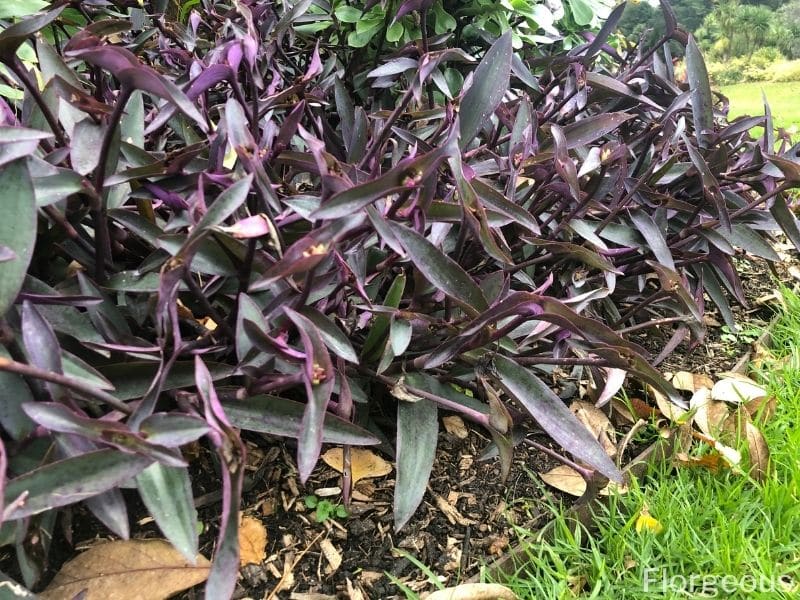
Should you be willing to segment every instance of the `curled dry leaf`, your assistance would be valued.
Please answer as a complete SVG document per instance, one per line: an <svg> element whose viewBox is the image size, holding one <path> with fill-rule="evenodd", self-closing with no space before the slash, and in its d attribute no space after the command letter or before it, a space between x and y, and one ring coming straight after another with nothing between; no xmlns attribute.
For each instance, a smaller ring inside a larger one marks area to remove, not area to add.
<svg viewBox="0 0 800 600"><path fill-rule="evenodd" d="M657 406L662 415L672 422L678 423L682 423L686 415L687 411L671 402L669 398L653 387L648 385L647 387L648 391L654 398Z"/></svg>
<svg viewBox="0 0 800 600"><path fill-rule="evenodd" d="M443 497L431 491L431 494L434 496L437 506L442 512L451 524L458 524L462 526L472 525L476 524L476 521L463 517L456 507L450 503Z"/></svg>
<svg viewBox="0 0 800 600"><path fill-rule="evenodd" d="M518 600L518 596L508 588L499 584L473 583L468 583L435 591L426 597L426 600Z"/></svg>
<svg viewBox="0 0 800 600"><path fill-rule="evenodd" d="M198 556L193 566L166 539L116 541L96 545L65 564L50 584L39 596L44 600L60 600L74 597L86 590L85 600L135 600L143 598L150 600L165 599L201 583L207 579L210 571L210 562L202 556Z"/></svg>
<svg viewBox="0 0 800 600"><path fill-rule="evenodd" d="M674 463L679 466L697 468L704 468L714 473L718 472L722 468L729 468L729 463L723 459L721 455L714 452L700 456L689 456L687 453L681 452L674 455Z"/></svg>
<svg viewBox="0 0 800 600"><path fill-rule="evenodd" d="M452 415L443 418L443 423L447 432L459 439L466 439L468 436L468 430L462 418L457 415Z"/></svg>
<svg viewBox="0 0 800 600"><path fill-rule="evenodd" d="M539 476L545 483L559 490L572 496L579 497L585 493L586 489L586 483L582 476L576 471L567 465L560 465ZM606 496L613 492L623 494L627 492L627 486L618 484L614 482L608 482L610 483L599 491L599 495Z"/></svg>
<svg viewBox="0 0 800 600"><path fill-rule="evenodd" d="M774 396L764 396L754 399L744 405L745 409L755 423L763 425L771 420L775 413L776 407L776 400Z"/></svg>
<svg viewBox="0 0 800 600"><path fill-rule="evenodd" d="M240 550L240 565L243 566L249 564L259 564L266 559L267 531L260 520L249 516L243 516L240 522L238 535Z"/></svg>
<svg viewBox="0 0 800 600"><path fill-rule="evenodd" d="M766 441L761 431L748 421L745 425L745 430L747 438L750 463L750 475L758 481L762 481L768 472L770 451Z"/></svg>
<svg viewBox="0 0 800 600"><path fill-rule="evenodd" d="M715 383L711 391L711 395L712 399L737 404L748 403L756 399L766 396L766 392L765 388L746 378L740 377L727 377Z"/></svg>
<svg viewBox="0 0 800 600"><path fill-rule="evenodd" d="M360 448L351 448L350 454L351 458L351 464L352 482L355 483L362 479L381 477L390 473L392 469L391 464L386 461L371 450ZM330 449L321 456L322 460L332 468L340 473L343 473L343 449L339 447Z"/></svg>
<svg viewBox="0 0 800 600"><path fill-rule="evenodd" d="M702 388L694 393L690 402L690 408L695 411L694 416L694 422L703 433L711 437L717 437L717 436L729 414L729 409L725 403L711 399L709 388Z"/></svg>
<svg viewBox="0 0 800 600"><path fill-rule="evenodd" d="M715 383L708 375L683 371L679 371L674 374L671 382L676 389L694 393L701 389L711 389Z"/></svg>
<svg viewBox="0 0 800 600"><path fill-rule="evenodd" d="M615 431L613 426L605 413L595 406L585 402L577 401L570 404L570 410L575 414L578 419L594 436L601 445L607 454L611 457L615 456L617 452L617 447L613 440L615 436Z"/></svg>

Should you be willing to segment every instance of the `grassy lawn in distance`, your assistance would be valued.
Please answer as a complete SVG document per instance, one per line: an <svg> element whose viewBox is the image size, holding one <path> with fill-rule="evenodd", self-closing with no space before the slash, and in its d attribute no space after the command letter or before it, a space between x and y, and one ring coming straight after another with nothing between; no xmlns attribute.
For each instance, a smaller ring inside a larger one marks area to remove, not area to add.
<svg viewBox="0 0 800 600"><path fill-rule="evenodd" d="M755 116L764 114L762 90L766 96L771 109L775 126L785 128L794 138L800 131L800 103L798 99L800 95L800 82L753 82L720 87L720 92L729 98L730 102L729 121L741 115L748 115Z"/></svg>
<svg viewBox="0 0 800 600"><path fill-rule="evenodd" d="M705 469L658 467L639 483L634 482L627 494L616 496L596 516L597 531L572 530L557 507L549 507L555 519L556 534L549 543L528 533L527 560L505 583L524 600L580 598L646 600L657 598L720 597L737 599L790 600L800 596L800 502L800 429L796 425L800 407L800 297L788 291L785 298L787 308L772 331L773 353L768 365L752 373L775 396L777 411L762 429L771 451L771 473L760 483L743 474L722 470L715 473ZM642 528L642 511L656 519Z"/></svg>

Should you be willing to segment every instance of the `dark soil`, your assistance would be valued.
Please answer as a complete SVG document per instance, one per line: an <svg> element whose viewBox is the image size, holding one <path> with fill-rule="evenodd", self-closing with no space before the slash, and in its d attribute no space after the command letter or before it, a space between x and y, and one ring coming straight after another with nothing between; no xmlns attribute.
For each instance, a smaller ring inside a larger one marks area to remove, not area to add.
<svg viewBox="0 0 800 600"><path fill-rule="evenodd" d="M480 460L491 441L474 427L458 435L442 429L435 463L426 497L411 522L399 533L394 532L392 506L394 475L357 482L347 518L330 518L318 524L303 499L310 494L337 504L341 497L341 475L321 462L305 487L299 484L294 467L294 449L284 441L264 436L246 436L248 451L248 489L243 500L242 513L258 518L268 530L267 560L242 569L236 598L318 600L329 598L376 599L403 597L390 579L394 578L418 593L434 589L427 576L409 557L415 558L449 585L468 579L514 544L517 528L532 529L542 526L545 512L539 510L543 502L575 501L546 487L537 476L558 464L553 459L523 443L517 446L509 480L502 483L497 459ZM707 301L708 334L704 343L689 351L684 344L659 367L662 371L685 370L713 375L733 368L754 342L756 329L768 323L774 313L768 297L777 287L766 261L742 261L740 267L749 307L734 306L734 312L743 329L734 337L720 326L721 318ZM108 538L108 533L82 508L76 509L68 522L64 511L56 528L49 558L50 570L41 578L45 583L76 551ZM198 447L192 463L194 490L206 530L201 537L201 553L211 557L218 526L219 481L211 454ZM162 537L134 493L129 493L133 537ZM656 356L672 332L650 331L639 340ZM6 546L0 555L0 570L17 578L14 555ZM571 400L583 382L559 379L562 396ZM539 431L526 431L527 437L547 446L550 442ZM792 278L785 263L775 275L787 283ZM202 586L183 594L185 599L202 598ZM641 445L627 449L631 457ZM327 539L326 552L319 543Z"/></svg>

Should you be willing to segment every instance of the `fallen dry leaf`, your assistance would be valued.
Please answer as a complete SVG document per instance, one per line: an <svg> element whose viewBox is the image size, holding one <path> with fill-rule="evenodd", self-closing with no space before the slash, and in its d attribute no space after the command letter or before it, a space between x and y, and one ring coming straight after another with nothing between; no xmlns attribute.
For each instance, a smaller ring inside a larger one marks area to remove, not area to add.
<svg viewBox="0 0 800 600"><path fill-rule="evenodd" d="M547 472L539 475L543 481L549 485L561 491L576 497L581 497L586 490L586 483L582 476L576 471L567 465L559 465Z"/></svg>
<svg viewBox="0 0 800 600"><path fill-rule="evenodd" d="M456 507L451 504L443 497L431 491L431 493L434 497L437 506L442 512L451 524L458 524L464 526L476 524L476 521L463 517Z"/></svg>
<svg viewBox="0 0 800 600"><path fill-rule="evenodd" d="M721 454L715 453L711 453L700 456L691 456L682 452L674 454L674 462L680 466L699 468L704 468L714 473L718 472L722 468L729 468L728 462L722 458Z"/></svg>
<svg viewBox="0 0 800 600"><path fill-rule="evenodd" d="M754 399L744 405L745 410L747 411L753 421L762 425L770 421L775 414L776 406L776 398L773 396L763 396Z"/></svg>
<svg viewBox="0 0 800 600"><path fill-rule="evenodd" d="M425 600L518 600L518 596L508 588L498 584L476 583L468 583L435 591L427 596Z"/></svg>
<svg viewBox="0 0 800 600"><path fill-rule="evenodd" d="M717 400L711 400L710 390L706 388L702 388L694 393L690 401L690 409L695 410L693 419L698 428L705 434L712 437L716 437L729 414L729 409L725 403Z"/></svg>
<svg viewBox="0 0 800 600"><path fill-rule="evenodd" d="M322 554L328 562L328 566L326 569L326 574L331 574L338 570L342 563L342 555L328 538L325 538L320 541L320 547Z"/></svg>
<svg viewBox="0 0 800 600"><path fill-rule="evenodd" d="M662 415L672 422L681 423L687 412L686 410L672 403L666 396L656 389L648 385L647 388L649 393L654 397L657 406Z"/></svg>
<svg viewBox="0 0 800 600"><path fill-rule="evenodd" d="M674 375L671 381L672 385L677 389L694 393L703 388L712 389L714 382L708 375L683 371L677 371Z"/></svg>
<svg viewBox="0 0 800 600"><path fill-rule="evenodd" d="M570 405L570 409L584 426L588 429L610 457L614 457L617 452L617 447L613 440L615 435L615 429L604 412L592 404L580 401L576 401Z"/></svg>
<svg viewBox="0 0 800 600"><path fill-rule="evenodd" d="M443 423L446 431L459 439L466 439L468 436L468 430L462 418L456 415L452 415L443 418Z"/></svg>
<svg viewBox="0 0 800 600"><path fill-rule="evenodd" d="M576 497L582 496L586 490L586 483L582 476L576 471L567 465L560 465L541 475L540 476L545 483L563 492ZM618 484L614 482L610 482L597 493L602 496L607 496L614 492L621 494L627 493L628 489L627 484Z"/></svg>
<svg viewBox="0 0 800 600"><path fill-rule="evenodd" d="M745 428L748 444L750 464L750 475L758 481L762 481L768 472L770 451L762 432L751 423L747 421Z"/></svg>
<svg viewBox="0 0 800 600"><path fill-rule="evenodd" d="M240 565L243 566L249 564L259 564L266 559L267 531L260 520L249 516L243 516L240 521L238 536L240 551Z"/></svg>
<svg viewBox="0 0 800 600"><path fill-rule="evenodd" d="M392 469L391 464L386 461L371 450L360 448L351 448L350 452L351 458L351 464L352 482L354 483L362 479L381 477L390 473ZM339 447L330 449L321 456L322 460L332 468L341 473L343 472L343 449Z"/></svg>
<svg viewBox="0 0 800 600"><path fill-rule="evenodd" d="M488 553L491 555L499 555L508 547L509 543L509 538L504 535L499 534L490 538L490 543L488 547Z"/></svg>
<svg viewBox="0 0 800 600"><path fill-rule="evenodd" d="M766 392L765 388L746 378L729 376L716 382L711 392L711 399L716 400L739 404L751 402L755 399L766 396Z"/></svg>
<svg viewBox="0 0 800 600"><path fill-rule="evenodd" d="M56 575L50 584L39 596L42 600L58 600L71 599L86 589L85 600L162 600L204 582L208 577L211 563L201 555L196 558L196 565L192 564L166 540L150 539L146 540L124 540L98 544L66 563Z"/></svg>

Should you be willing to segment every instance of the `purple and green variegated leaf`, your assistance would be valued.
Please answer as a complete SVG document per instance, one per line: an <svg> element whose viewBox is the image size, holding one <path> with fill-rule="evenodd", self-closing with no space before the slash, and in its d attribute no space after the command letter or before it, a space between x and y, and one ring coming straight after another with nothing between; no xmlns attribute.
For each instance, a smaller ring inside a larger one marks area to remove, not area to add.
<svg viewBox="0 0 800 600"><path fill-rule="evenodd" d="M700 175L702 186L704 196L713 203L716 210L716 215L720 222L722 231L730 231L731 227L731 222L725 200L720 188L720 185L702 154L685 138L684 139L692 163Z"/></svg>
<svg viewBox="0 0 800 600"><path fill-rule="evenodd" d="M138 429L139 433L151 444L156 444L170 448L176 448L195 441L208 433L209 428L203 420L195 416L178 413L154 413L143 420Z"/></svg>
<svg viewBox="0 0 800 600"><path fill-rule="evenodd" d="M3 191L5 199L3 205L3 217L0 221L0 240L15 256L11 259L0 262L0 316L4 315L16 298L24 282L26 273L32 257L36 239L37 227L37 210L35 192L28 169L24 160L18 160L0 167L0 187Z"/></svg>
<svg viewBox="0 0 800 600"><path fill-rule="evenodd" d="M570 123L564 126L562 130L565 139L564 146L569 150L583 147L590 144L614 131L621 125L635 116L624 112L614 112L593 115L581 120ZM540 152L549 152L553 150L554 139L550 138L542 144Z"/></svg>
<svg viewBox="0 0 800 600"><path fill-rule="evenodd" d="M325 416L334 385L334 371L332 362L319 332L312 322L301 314L285 306L283 311L295 325L300 336L306 355L303 371L307 402L300 428L298 443L298 468L300 480L305 483L318 460L322 444Z"/></svg>
<svg viewBox="0 0 800 600"><path fill-rule="evenodd" d="M163 533L170 542L193 565L198 553L198 521L192 493L190 476L187 468L167 466L155 462L136 476L136 483L141 499Z"/></svg>
<svg viewBox="0 0 800 600"><path fill-rule="evenodd" d="M798 250L800 250L800 226L797 219L792 211L788 207L786 201L781 194L774 199L770 208L770 212L785 234Z"/></svg>
<svg viewBox="0 0 800 600"><path fill-rule="evenodd" d="M201 237L210 233L213 228L219 226L239 208L246 200L251 188L253 179L252 175L247 175L233 184L225 190L216 198L202 217L192 229L183 246L183 252L192 247Z"/></svg>
<svg viewBox="0 0 800 600"><path fill-rule="evenodd" d="M422 275L431 283L462 306L464 310L474 315L488 309L488 304L479 287L464 269L427 239L415 231L407 228L390 220L387 224L396 237L405 248L410 259Z"/></svg>
<svg viewBox="0 0 800 600"><path fill-rule="evenodd" d="M154 461L145 457L123 453L116 450L100 450L50 463L9 481L5 490L5 501L8 520L16 519L38 514L47 510L76 503L116 487L138 474Z"/></svg>
<svg viewBox="0 0 800 600"><path fill-rule="evenodd" d="M31 302L26 300L23 304L22 315L22 333L27 355L33 365L43 370L59 374L63 374L60 346L51 325L45 320L37 309ZM48 381L46 385L54 398L59 399L62 393L62 387Z"/></svg>
<svg viewBox="0 0 800 600"><path fill-rule="evenodd" d="M709 148L711 138L714 132L713 107L713 98L706 66L702 53L693 37L690 34L686 48L686 73L691 95L692 114L694 123L695 133L699 148Z"/></svg>
<svg viewBox="0 0 800 600"><path fill-rule="evenodd" d="M358 364L358 356L350 341L347 336L333 321L318 310L310 306L306 306L297 311L303 316L307 318L316 328L321 338L327 347L338 356L350 362Z"/></svg>
<svg viewBox="0 0 800 600"><path fill-rule="evenodd" d="M428 399L421 399L415 402L400 401L397 408L397 423L396 466L397 474L394 498L394 513L395 531L399 531L411 518L421 502L425 493L435 457L438 433L437 405Z"/></svg>
<svg viewBox="0 0 800 600"><path fill-rule="evenodd" d="M512 56L513 55L511 31L508 30L493 44L473 73L473 83L461 99L459 116L460 138L459 144L462 149L466 148L483 128L502 100L509 86Z"/></svg>
<svg viewBox="0 0 800 600"><path fill-rule="evenodd" d="M586 427L577 420L558 396L529 370L517 364L511 359L501 356L494 356L494 364L498 381L505 391L530 413L544 431L562 447L580 461L595 469L613 481L622 482L624 477L602 447Z"/></svg>
<svg viewBox="0 0 800 600"><path fill-rule="evenodd" d="M159 369L159 362L142 362L116 363L102 366L98 368L101 374L114 385L115 390L113 395L122 400L128 400L142 397L148 390ZM163 381L162 391L166 391L191 386L194 382L194 370L192 361L176 361ZM208 368L214 380L222 379L228 376L234 371L234 367L221 363L208 363Z"/></svg>
<svg viewBox="0 0 800 600"><path fill-rule="evenodd" d="M302 418L305 408L303 403L275 396L265 395L250 396L246 401L232 401L223 403L226 414L234 426L242 429L298 439L300 435ZM362 446L375 445L381 442L372 433L332 414L326 412L323 425L323 443L339 445Z"/></svg>
<svg viewBox="0 0 800 600"><path fill-rule="evenodd" d="M220 530L210 574L205 587L206 596L210 598L228 598L233 594L238 576L240 551L238 537L239 512L243 482L245 459L245 447L238 435L231 425L217 396L211 374L198 355L195 359L195 375L198 392L202 401L206 420L212 431L209 436L217 451L222 467L222 482L223 492Z"/></svg>

